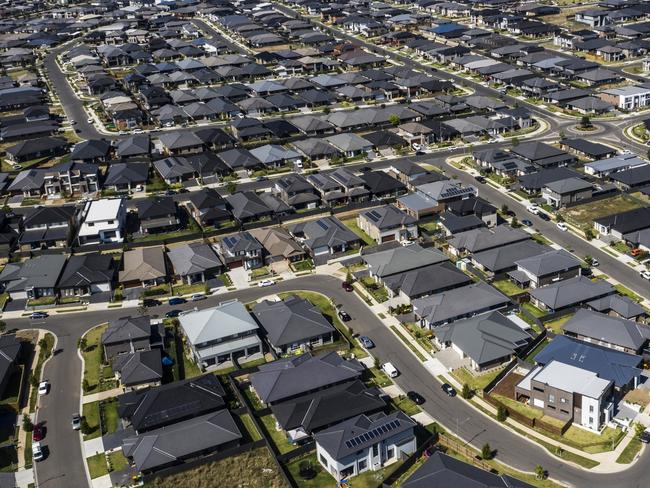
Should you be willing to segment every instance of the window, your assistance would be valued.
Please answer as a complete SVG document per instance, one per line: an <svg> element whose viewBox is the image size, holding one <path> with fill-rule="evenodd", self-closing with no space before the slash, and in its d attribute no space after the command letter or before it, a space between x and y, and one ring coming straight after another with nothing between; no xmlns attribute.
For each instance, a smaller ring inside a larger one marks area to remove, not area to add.
<svg viewBox="0 0 650 488"><path fill-rule="evenodd" d="M328 465L328 461L327 460L322 453L321 453L319 457L320 459L321 464L323 464L327 469Z"/></svg>
<svg viewBox="0 0 650 488"><path fill-rule="evenodd" d="M395 454L394 448L392 447L391 447L387 449L387 459L389 460L393 458Z"/></svg>
<svg viewBox="0 0 650 488"><path fill-rule="evenodd" d="M548 397L548 401L552 403L556 402L555 401L555 395L553 394L549 394Z"/></svg>
<svg viewBox="0 0 650 488"><path fill-rule="evenodd" d="M367 460L365 459L358 461L358 466L357 468L358 472L361 472L366 470L367 468Z"/></svg>
<svg viewBox="0 0 650 488"><path fill-rule="evenodd" d="M560 401L562 403L567 403L567 399L565 398L561 398Z"/></svg>
<svg viewBox="0 0 650 488"><path fill-rule="evenodd" d="M378 444L374 444L372 447L372 455L373 457L377 457L379 455Z"/></svg>
<svg viewBox="0 0 650 488"><path fill-rule="evenodd" d="M594 407L595 406L591 405L589 407L589 412L592 413L594 412Z"/></svg>
<svg viewBox="0 0 650 488"><path fill-rule="evenodd" d="M589 424L593 424L594 422L594 421L593 417L589 417Z"/></svg>
<svg viewBox="0 0 650 488"><path fill-rule="evenodd" d="M541 388L537 387L533 387L533 390L538 392L542 392L543 394L544 390Z"/></svg>

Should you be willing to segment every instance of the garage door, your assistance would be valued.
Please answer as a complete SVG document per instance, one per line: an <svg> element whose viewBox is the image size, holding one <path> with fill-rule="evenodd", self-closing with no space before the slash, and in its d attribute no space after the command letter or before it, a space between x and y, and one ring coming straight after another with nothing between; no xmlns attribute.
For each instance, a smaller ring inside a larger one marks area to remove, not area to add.
<svg viewBox="0 0 650 488"><path fill-rule="evenodd" d="M396 237L395 234L390 234L392 235L383 236L382 241L383 242L387 242L394 241Z"/></svg>
<svg viewBox="0 0 650 488"><path fill-rule="evenodd" d="M228 267L231 268L235 268L242 267L243 265L243 260L238 260L240 261L235 261L228 263Z"/></svg>

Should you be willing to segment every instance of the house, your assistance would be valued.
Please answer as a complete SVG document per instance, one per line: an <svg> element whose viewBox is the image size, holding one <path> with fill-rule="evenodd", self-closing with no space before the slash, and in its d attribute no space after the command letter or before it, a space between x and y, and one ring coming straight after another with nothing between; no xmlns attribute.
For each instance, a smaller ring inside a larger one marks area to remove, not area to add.
<svg viewBox="0 0 650 488"><path fill-rule="evenodd" d="M640 321L644 319L646 315L646 311L640 304L625 296L614 294L584 304L588 309L607 314L614 317L619 317L631 320Z"/></svg>
<svg viewBox="0 0 650 488"><path fill-rule="evenodd" d="M623 191L630 192L628 191L639 189L650 185L650 164L646 164L635 168L617 172L609 176L609 177L617 187Z"/></svg>
<svg viewBox="0 0 650 488"><path fill-rule="evenodd" d="M123 159L132 158L148 158L151 152L151 141L149 135L133 135L120 140L117 144L115 151L117 158Z"/></svg>
<svg viewBox="0 0 650 488"><path fill-rule="evenodd" d="M109 153L111 152L112 146L110 141L103 139L92 139L90 140L82 141L74 146L70 155L70 161L77 162L94 163L96 164L106 162L110 159Z"/></svg>
<svg viewBox="0 0 650 488"><path fill-rule="evenodd" d="M425 296L431 295L467 285L471 283L472 279L449 262L436 264L385 277L382 280L388 290L391 297L398 297L407 304L413 300Z"/></svg>
<svg viewBox="0 0 650 488"><path fill-rule="evenodd" d="M179 226L180 222L178 215L178 211L175 200L171 197L165 196L154 196L136 200L135 207L140 226L139 230L141 234L160 233L176 230Z"/></svg>
<svg viewBox="0 0 650 488"><path fill-rule="evenodd" d="M209 226L219 227L232 222L232 215L227 209L227 201L215 189L209 188L203 188L195 192L191 192L185 205L192 217L203 227L211 227Z"/></svg>
<svg viewBox="0 0 650 488"><path fill-rule="evenodd" d="M255 305L252 310L253 315L264 331L268 342L277 354L291 354L297 351L304 351L334 342L336 330L319 309L308 301L295 295L291 295L283 300L277 301L264 300Z"/></svg>
<svg viewBox="0 0 650 488"><path fill-rule="evenodd" d="M405 210L407 213L417 219L430 215L444 211L449 203L478 195L477 187L471 186L463 186L461 182L457 180L439 180L433 182L420 185L414 187L414 192L398 198L397 203L398 208Z"/></svg>
<svg viewBox="0 0 650 488"><path fill-rule="evenodd" d="M72 239L77 211L74 205L65 205L63 206L49 206L37 207L23 216L23 228L24 230L19 239L19 246L22 251L27 251L39 249L66 248L70 243Z"/></svg>
<svg viewBox="0 0 650 488"><path fill-rule="evenodd" d="M27 198L34 197L40 197L43 193L45 173L45 169L28 169L22 171L18 174L7 188L7 192L12 195L22 195Z"/></svg>
<svg viewBox="0 0 650 488"><path fill-rule="evenodd" d="M565 166L575 163L578 158L548 144L536 141L524 142L515 146L511 150L512 153L531 163L541 168L551 168Z"/></svg>
<svg viewBox="0 0 650 488"><path fill-rule="evenodd" d="M119 355L125 355L139 351L147 351L157 347L159 348L164 346L164 327L161 323L157 324L153 324L149 316L143 316L133 317L129 316L109 321L107 329L102 334L101 342L106 360L110 360Z"/></svg>
<svg viewBox="0 0 650 488"><path fill-rule="evenodd" d="M92 164L69 161L44 170L44 191L47 196L71 195L80 195L99 191L99 172L97 166Z"/></svg>
<svg viewBox="0 0 650 488"><path fill-rule="evenodd" d="M603 217L594 220L594 228L602 235L610 235L617 239L623 239L624 235L643 230L650 227L650 207L641 207L616 214Z"/></svg>
<svg viewBox="0 0 650 488"><path fill-rule="evenodd" d="M114 243L121 243L124 239L124 226L126 218L126 212L125 201L120 198L115 199L105 199L90 201L86 203L82 213L82 223L78 233L78 237L79 245Z"/></svg>
<svg viewBox="0 0 650 488"><path fill-rule="evenodd" d="M417 423L402 412L398 411L388 415L384 413L379 413L368 416L362 415L355 417L323 430L314 435L316 446L316 453L319 463L337 480L348 479L363 472L370 470L375 471L404 457L413 454L416 450L416 439L414 430Z"/></svg>
<svg viewBox="0 0 650 488"><path fill-rule="evenodd" d="M0 274L0 284L13 300L36 299L43 297L51 297L55 298L58 293L57 284L65 266L66 258L63 254L47 254L34 257L24 262L12 263L7 263Z"/></svg>
<svg viewBox="0 0 650 488"><path fill-rule="evenodd" d="M197 135L190 131L175 131L171 132L164 132L159 136L159 140L162 146L164 153L170 155L180 155L197 153L202 151L204 147L204 143Z"/></svg>
<svg viewBox="0 0 650 488"><path fill-rule="evenodd" d="M327 175L337 184L341 186L347 201L352 202L360 202L368 200L370 197L370 191L365 186L364 180L357 176L348 169L344 168L338 168Z"/></svg>
<svg viewBox="0 0 650 488"><path fill-rule="evenodd" d="M160 348L133 352L115 357L111 364L112 370L124 391L160 386L163 376L162 354Z"/></svg>
<svg viewBox="0 0 650 488"><path fill-rule="evenodd" d="M361 239L349 229L336 217L324 217L313 221L302 222L289 226L289 232L305 246L313 257L322 256L329 256L344 252L359 245Z"/></svg>
<svg viewBox="0 0 650 488"><path fill-rule="evenodd" d="M495 311L441 326L435 329L434 340L439 349L451 348L463 358L469 359L471 368L476 371L483 371L497 367L509 361L531 341L532 337L518 325L513 322L499 312Z"/></svg>
<svg viewBox="0 0 650 488"><path fill-rule="evenodd" d="M258 334L258 325L241 302L236 300L222 303L215 307L189 312L179 317L180 324L195 361L203 369L221 366L225 363L231 364L235 360L245 361L258 356L262 354L262 344Z"/></svg>
<svg viewBox="0 0 650 488"><path fill-rule="evenodd" d="M608 423L613 416L614 405L610 400L613 390L613 382L599 377L597 374L577 366L567 364L556 361L551 361L545 366L539 366L535 368L516 385L515 390L516 397L524 397L531 406L542 410L544 414L567 423L575 423L593 431L599 432L602 425Z"/></svg>
<svg viewBox="0 0 650 488"><path fill-rule="evenodd" d="M225 398L226 394L217 376L209 373L198 377L177 381L153 388L128 392L118 397L118 415L127 427L131 427L139 434L157 429L223 409L225 405Z"/></svg>
<svg viewBox="0 0 650 488"><path fill-rule="evenodd" d="M134 465L137 470L143 473L148 473L204 456L209 453L234 447L239 445L243 437L232 416L228 409L219 411L182 421L160 429L151 431L134 437L127 437L122 442L122 452Z"/></svg>
<svg viewBox="0 0 650 488"><path fill-rule="evenodd" d="M132 191L139 187L144 188L148 179L150 166L148 162L131 162L127 163L113 163L109 165L105 180L103 185L105 189L110 189L116 191Z"/></svg>
<svg viewBox="0 0 650 488"><path fill-rule="evenodd" d="M427 458L425 462L410 475L401 485L404 488L456 487L461 488L533 488L529 484L513 478L506 474L500 475L482 469L436 450Z"/></svg>
<svg viewBox="0 0 650 488"><path fill-rule="evenodd" d="M218 252L224 264L230 269L242 267L247 270L258 268L264 265L263 246L248 232L246 231L225 237L216 244Z"/></svg>
<svg viewBox="0 0 650 488"><path fill-rule="evenodd" d="M612 88L604 90L598 93L598 96L604 101L612 104L620 110L633 110L645 107L650 104L650 88L644 87L643 85L635 86L630 85L617 88Z"/></svg>
<svg viewBox="0 0 650 488"><path fill-rule="evenodd" d="M168 276L166 262L162 246L156 247L140 247L124 252L122 258L123 268L119 273L119 282L125 287L148 287L160 285L166 282Z"/></svg>
<svg viewBox="0 0 650 488"><path fill-rule="evenodd" d="M570 139L564 139L560 141L560 147L564 150L575 153L579 156L595 160L609 158L617 155L618 151L616 149L606 145L579 138L574 138Z"/></svg>
<svg viewBox="0 0 650 488"><path fill-rule="evenodd" d="M555 208L561 208L569 205L578 203L584 200L588 200L592 198L594 188L592 183L577 177L572 177L547 183L542 189L542 197L547 204Z"/></svg>
<svg viewBox="0 0 650 488"><path fill-rule="evenodd" d="M310 436L314 433L345 420L363 414L371 414L386 409L386 404L381 393L377 388L368 388L359 380L354 380L349 382L336 385L272 405L271 410L278 426L282 428L291 442L297 442Z"/></svg>
<svg viewBox="0 0 650 488"><path fill-rule="evenodd" d="M276 193L283 202L297 210L300 209L312 209L317 207L320 202L320 197L313 186L309 183L305 177L299 174L289 174L279 178L275 183L274 188Z"/></svg>
<svg viewBox="0 0 650 488"><path fill-rule="evenodd" d="M262 198L253 191L246 191L242 192L236 192L226 197L228 208L236 220L242 223L259 220L273 216L274 212L262 199Z"/></svg>
<svg viewBox="0 0 650 488"><path fill-rule="evenodd" d="M562 327L564 334L586 342L595 344L631 354L639 354L643 352L650 338L650 326L640 324L634 321L608 315L585 309L579 309Z"/></svg>
<svg viewBox="0 0 650 488"><path fill-rule="evenodd" d="M417 220L391 204L377 208L361 212L357 218L358 227L379 244L391 241L406 241L418 238Z"/></svg>
<svg viewBox="0 0 650 488"><path fill-rule="evenodd" d="M520 242L530 239L529 235L525 232L519 229L515 229L507 225L502 224L491 229L481 228L459 233L448 241L450 252L455 255L460 256L470 253L477 253Z"/></svg>
<svg viewBox="0 0 650 488"><path fill-rule="evenodd" d="M517 178L519 188L526 193L533 195L539 194L544 186L549 183L572 177L579 177L582 175L575 171L565 167L560 167L556 168L544 169L535 172L522 175Z"/></svg>
<svg viewBox="0 0 650 488"><path fill-rule="evenodd" d="M303 261L306 257L306 252L291 236L288 231L280 227L265 227L263 228L250 230L249 233L264 247L265 260L271 263L282 261L292 262Z"/></svg>
<svg viewBox="0 0 650 488"><path fill-rule="evenodd" d="M308 352L299 356L280 359L260 366L257 372L250 374L251 386L263 404L272 405L295 398L336 385L360 379L365 367L355 359L343 359L335 350L317 355Z"/></svg>
<svg viewBox="0 0 650 488"><path fill-rule="evenodd" d="M558 250L551 250L544 253L519 260L515 262L517 269L509 273L510 278L522 287L536 288L565 279L573 278L581 274L581 261L577 258L563 249Z"/></svg>
<svg viewBox="0 0 650 488"><path fill-rule="evenodd" d="M81 296L105 293L107 302L110 298L110 293L113 289L116 276L117 270L113 257L109 254L93 253L88 254L72 255L68 260L62 274L59 279L58 286L61 296Z"/></svg>
<svg viewBox="0 0 650 488"><path fill-rule="evenodd" d="M0 395L4 396L6 390L10 379L15 372L19 370L18 361L21 353L22 341L17 338L15 334L3 334L0 338Z"/></svg>
<svg viewBox="0 0 650 488"><path fill-rule="evenodd" d="M421 326L432 329L451 322L484 313L505 308L511 305L510 299L488 284L483 282L477 283L450 290L442 293L421 298L414 300L412 304L414 313Z"/></svg>
<svg viewBox="0 0 650 488"><path fill-rule="evenodd" d="M364 181L364 185L375 199L392 198L404 194L407 190L405 185L398 180L394 178L384 171L369 171L360 175L360 179Z"/></svg>
<svg viewBox="0 0 650 488"><path fill-rule="evenodd" d="M153 166L163 180L168 184L177 184L194 178L195 174L195 168L186 157L178 156L174 156L154 161Z"/></svg>
<svg viewBox="0 0 650 488"><path fill-rule="evenodd" d="M366 155L373 150L373 144L365 139L351 132L346 132L326 137L324 140L333 146L347 158L352 158L361 157Z"/></svg>
<svg viewBox="0 0 650 488"><path fill-rule="evenodd" d="M368 254L362 254L362 258L367 265L370 276L381 282L389 277L448 261L448 257L440 250L433 248L424 248L417 244L409 246L400 246L389 249Z"/></svg>
<svg viewBox="0 0 650 488"><path fill-rule="evenodd" d="M648 165L646 161L633 154L622 154L622 155L599 160L585 164L584 169L586 174L595 176L599 178L607 177L619 172Z"/></svg>
<svg viewBox="0 0 650 488"><path fill-rule="evenodd" d="M167 256L171 263L173 269L174 275L188 285L199 283L205 283L223 273L225 268L219 257L211 245L198 242L192 242L194 243L182 244L168 251Z"/></svg>
<svg viewBox="0 0 650 488"><path fill-rule="evenodd" d="M599 280L593 281L583 276L576 276L576 277L549 284L533 290L530 293L531 302L536 306L541 309L552 313L580 305L615 293L615 290L610 283L604 280Z"/></svg>
<svg viewBox="0 0 650 488"><path fill-rule="evenodd" d="M7 148L6 153L7 159L13 163L19 163L40 158L48 158L62 155L66 153L70 143L64 139L56 137L43 137L35 139L25 140Z"/></svg>

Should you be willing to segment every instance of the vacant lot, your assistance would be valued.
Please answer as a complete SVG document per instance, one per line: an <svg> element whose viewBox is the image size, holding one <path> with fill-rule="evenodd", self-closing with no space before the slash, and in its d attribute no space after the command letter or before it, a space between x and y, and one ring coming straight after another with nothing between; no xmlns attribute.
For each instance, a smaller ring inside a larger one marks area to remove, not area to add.
<svg viewBox="0 0 650 488"><path fill-rule="evenodd" d="M266 448L262 448L236 456L231 457L215 462L207 463L192 469L164 478L157 478L145 485L150 488L211 488L215 486L228 487L267 488L285 488L286 484L273 461L269 452Z"/></svg>
<svg viewBox="0 0 650 488"><path fill-rule="evenodd" d="M626 195L617 195L617 196L600 200L599 201L576 206L565 210L561 212L565 219L574 224L580 227L584 225L591 225L595 219L625 211L641 207L641 203L633 199Z"/></svg>

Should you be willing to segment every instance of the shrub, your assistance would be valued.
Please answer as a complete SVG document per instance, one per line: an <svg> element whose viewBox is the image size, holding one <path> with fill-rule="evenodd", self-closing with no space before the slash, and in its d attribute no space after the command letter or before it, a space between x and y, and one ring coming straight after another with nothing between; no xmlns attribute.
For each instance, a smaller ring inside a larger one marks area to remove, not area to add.
<svg viewBox="0 0 650 488"><path fill-rule="evenodd" d="M507 409L503 406L499 404L497 411L497 419L499 422L503 422L507 419L508 413Z"/></svg>
<svg viewBox="0 0 650 488"><path fill-rule="evenodd" d="M485 443L487 444L484 444L481 450L481 458L484 460L488 460L492 459L493 453L489 443Z"/></svg>
<svg viewBox="0 0 650 488"><path fill-rule="evenodd" d="M462 392L461 394L464 399L469 400L473 396L473 392L469 385L465 383L462 388Z"/></svg>

